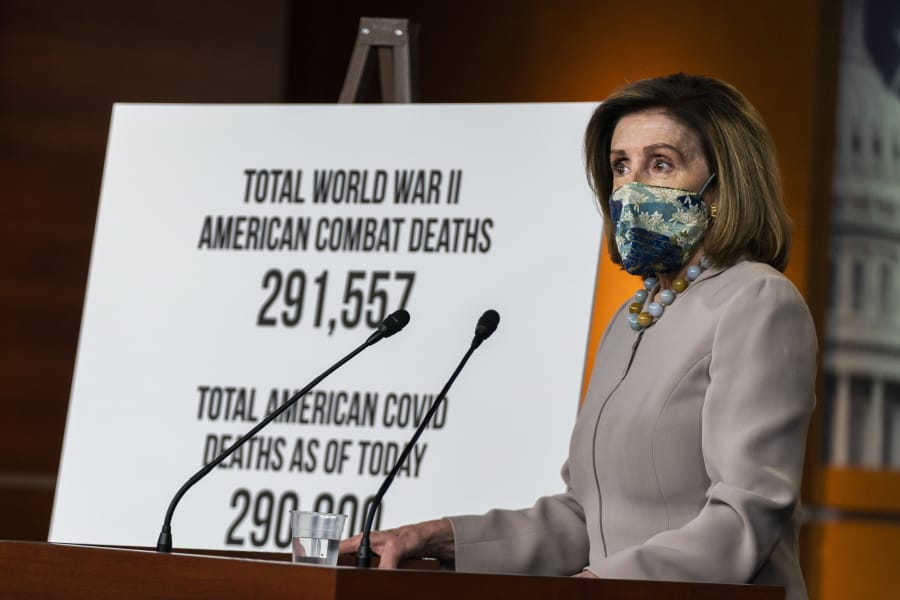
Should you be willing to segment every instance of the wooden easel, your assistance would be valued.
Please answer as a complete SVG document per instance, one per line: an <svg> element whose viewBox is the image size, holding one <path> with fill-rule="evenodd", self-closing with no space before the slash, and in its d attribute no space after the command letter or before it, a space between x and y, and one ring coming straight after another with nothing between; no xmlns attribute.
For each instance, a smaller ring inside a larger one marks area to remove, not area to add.
<svg viewBox="0 0 900 600"><path fill-rule="evenodd" d="M417 65L418 35L418 26L407 19L396 19L361 17L359 25L357 38L339 98L338 103L351 103L358 102L370 72L371 58L370 49L377 48L382 103L410 103L419 101Z"/></svg>

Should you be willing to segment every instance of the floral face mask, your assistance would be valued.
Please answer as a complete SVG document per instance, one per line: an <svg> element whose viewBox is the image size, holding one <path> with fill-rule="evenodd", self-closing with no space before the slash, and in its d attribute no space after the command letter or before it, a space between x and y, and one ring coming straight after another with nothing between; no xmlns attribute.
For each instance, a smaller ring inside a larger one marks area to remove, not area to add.
<svg viewBox="0 0 900 600"><path fill-rule="evenodd" d="M714 171L696 194L686 190L632 182L625 184L614 191L609 200L610 212L615 228L615 240L625 270L632 274L646 276L657 273L667 273L678 270L684 265L705 235L709 222L709 209L702 195L715 176Z"/></svg>

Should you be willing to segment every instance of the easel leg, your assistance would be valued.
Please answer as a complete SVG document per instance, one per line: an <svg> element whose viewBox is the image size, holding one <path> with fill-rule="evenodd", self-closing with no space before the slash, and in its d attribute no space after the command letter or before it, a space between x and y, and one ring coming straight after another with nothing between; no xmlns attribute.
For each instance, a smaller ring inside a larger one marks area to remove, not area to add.
<svg viewBox="0 0 900 600"><path fill-rule="evenodd" d="M416 68L417 37L418 27L407 19L387 19L362 17L360 23L357 38L339 98L338 103L353 103L359 101L369 69L371 48L377 48L379 74L382 102L389 103L410 103L418 100L418 84Z"/></svg>

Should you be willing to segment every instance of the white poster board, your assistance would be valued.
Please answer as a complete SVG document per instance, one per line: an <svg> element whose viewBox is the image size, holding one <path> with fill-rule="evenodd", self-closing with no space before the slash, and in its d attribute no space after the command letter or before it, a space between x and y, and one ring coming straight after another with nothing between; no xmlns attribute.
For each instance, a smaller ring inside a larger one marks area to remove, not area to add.
<svg viewBox="0 0 900 600"><path fill-rule="evenodd" d="M501 313L499 329L476 353L383 502L381 527L444 515L530 505L539 495L561 491L558 470L565 457L580 390L602 227L584 173L580 140L592 108L591 104L263 106L193 105L116 105L113 114L80 339L50 535L50 541L153 546L171 496L187 478L276 405L366 339L381 316L405 304L413 319L404 331L368 349L305 396L289 422L276 422L186 494L174 516L175 547L276 549L288 546L288 509L339 510L351 516L349 532L361 529L364 500L374 494L422 414L469 346L478 317L489 307Z"/></svg>

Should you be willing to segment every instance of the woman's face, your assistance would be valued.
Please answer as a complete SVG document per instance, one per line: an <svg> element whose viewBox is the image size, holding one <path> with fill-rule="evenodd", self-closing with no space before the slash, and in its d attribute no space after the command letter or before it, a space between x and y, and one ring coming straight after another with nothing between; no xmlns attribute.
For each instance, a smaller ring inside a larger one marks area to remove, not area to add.
<svg viewBox="0 0 900 600"><path fill-rule="evenodd" d="M649 109L623 116L618 122L612 136L610 150L610 160L613 177L613 190L634 181L646 184L683 189L692 192L698 192L711 174L703 153L699 138L694 131L671 117L662 109ZM703 196L709 200L708 192Z"/></svg>

